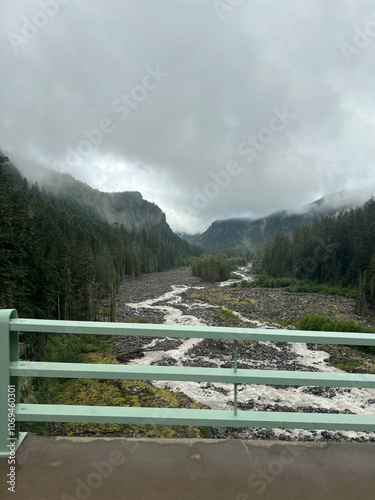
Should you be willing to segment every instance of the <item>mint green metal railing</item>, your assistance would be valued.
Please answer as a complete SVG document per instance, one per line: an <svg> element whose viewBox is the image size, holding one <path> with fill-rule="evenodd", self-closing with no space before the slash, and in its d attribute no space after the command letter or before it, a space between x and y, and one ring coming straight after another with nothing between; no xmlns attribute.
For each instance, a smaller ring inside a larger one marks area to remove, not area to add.
<svg viewBox="0 0 375 500"><path fill-rule="evenodd" d="M233 427L257 427L375 431L375 415L366 415L249 411L237 411L237 384L264 384L375 388L375 375L365 374L309 372L238 369L237 364L238 341L266 341L375 346L375 335L371 334L282 330L273 330L193 326L86 322L19 319L16 310L0 310L0 457L9 455L8 413L7 396L9 385L14 385L17 402L15 412L17 424L23 421L70 422L103 423L224 426ZM20 332L83 334L135 336L215 339L233 341L233 369L213 368L127 365L109 365L78 363L27 362L18 360L18 336ZM47 405L18 403L18 377L41 377L178 381L217 382L234 384L234 410L214 410L167 408L109 407L67 405ZM17 446L25 436L16 429Z"/></svg>

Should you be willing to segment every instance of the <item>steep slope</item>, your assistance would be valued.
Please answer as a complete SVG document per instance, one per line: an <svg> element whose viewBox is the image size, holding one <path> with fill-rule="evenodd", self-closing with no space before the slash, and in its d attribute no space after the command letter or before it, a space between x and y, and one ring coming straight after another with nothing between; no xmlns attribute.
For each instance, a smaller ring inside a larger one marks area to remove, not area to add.
<svg viewBox="0 0 375 500"><path fill-rule="evenodd" d="M155 205L144 201L139 193L102 193L61 174L52 173L51 178L56 180L54 188L46 189L47 183L43 182L43 190L36 184L30 185L13 165L9 164L0 152L0 308L17 308L22 314L34 317L51 317L77 319L96 319L100 313L103 302L107 302L108 295L113 296L115 288L125 275L138 276L143 273L165 270L182 264L194 249L174 234L166 222L164 213Z"/></svg>
<svg viewBox="0 0 375 500"><path fill-rule="evenodd" d="M177 232L176 234L182 239L186 241L190 244L193 245L197 243L201 235L200 233L190 234L183 232Z"/></svg>
<svg viewBox="0 0 375 500"><path fill-rule="evenodd" d="M30 185L37 183L39 187L56 196L60 199L77 203L94 211L102 219L112 224L116 223L123 226L129 230L139 230L145 227L151 227L158 224L167 225L165 215L158 206L143 199L141 193L132 191L109 193L100 191L91 187L68 174L45 168L37 164L24 159L18 158L14 161L12 156L13 165L27 178Z"/></svg>
<svg viewBox="0 0 375 500"><path fill-rule="evenodd" d="M111 225L115 224L139 235L143 231L155 233L155 239L176 249L176 255L194 254L195 250L185 241L175 234L167 223L165 214L156 204L143 199L141 193L134 191L117 192L113 193L103 192L93 188L68 174L45 168L35 163L16 156L16 161L9 166L24 175L30 186L36 184L45 192L64 202L76 204L85 210Z"/></svg>
<svg viewBox="0 0 375 500"><path fill-rule="evenodd" d="M261 244L271 238L278 232L292 232L298 225L311 223L316 215L306 214L298 214L291 215L286 211L282 211L263 218L254 220L245 218L231 219L216 221L199 237L197 243L206 248L212 250L220 250L239 249L246 246L251 246Z"/></svg>
<svg viewBox="0 0 375 500"><path fill-rule="evenodd" d="M310 225L316 219L323 216L337 214L357 204L354 198L349 198L342 193L338 193L320 199L304 207L300 213L292 213L287 210L282 210L265 217L258 219L239 218L216 221L196 240L196 243L207 249L214 251L221 251L234 250L265 243L279 232L289 234L297 227L301 225Z"/></svg>

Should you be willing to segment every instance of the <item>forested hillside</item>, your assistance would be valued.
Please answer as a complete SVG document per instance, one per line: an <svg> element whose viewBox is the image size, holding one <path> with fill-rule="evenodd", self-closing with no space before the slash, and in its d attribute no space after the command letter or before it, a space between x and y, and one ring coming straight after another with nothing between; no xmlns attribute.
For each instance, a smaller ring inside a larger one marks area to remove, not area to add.
<svg viewBox="0 0 375 500"><path fill-rule="evenodd" d="M366 307L375 309L375 201L372 197L364 206L344 212L336 217L325 217L314 222L312 226L300 226L291 235L277 234L273 240L266 246L262 264L267 274L276 278L285 277L290 277L312 281L316 283L326 283L337 284L344 287L351 286L358 286L358 313Z"/></svg>
<svg viewBox="0 0 375 500"><path fill-rule="evenodd" d="M102 306L114 292L118 283L125 275L138 276L143 273L165 270L181 264L192 251L191 247L175 235L166 223L164 215L156 205L144 201L138 193L101 193L69 177L70 189L58 193L39 188L37 184L30 186L15 167L1 154L0 165L0 308L17 308L21 316L68 319L97 319ZM107 221L112 214L117 215L116 220ZM66 178L59 186L66 185Z"/></svg>
<svg viewBox="0 0 375 500"><path fill-rule="evenodd" d="M45 168L33 162L28 161L20 157L16 157L14 164L20 172L22 176L27 178L29 185L37 184L41 189L53 194L59 199L79 204L90 209L101 219L105 220L111 224L119 224L130 230L151 227L156 224L162 224L167 225L165 215L156 204L143 199L141 193L135 191L117 192L111 193L99 191L76 179L69 174ZM170 230L171 237L175 238L174 233Z"/></svg>
<svg viewBox="0 0 375 500"><path fill-rule="evenodd" d="M192 241L211 251L241 251L246 248L253 247L258 247L265 244L279 232L286 234L291 234L299 225L310 225L318 218L325 216L330 216L334 215L338 212L352 206L353 202L350 197L346 197L341 193L336 193L307 204L301 213L293 213L287 210L281 210L270 215L258 219L240 218L215 221L204 233L197 237Z"/></svg>

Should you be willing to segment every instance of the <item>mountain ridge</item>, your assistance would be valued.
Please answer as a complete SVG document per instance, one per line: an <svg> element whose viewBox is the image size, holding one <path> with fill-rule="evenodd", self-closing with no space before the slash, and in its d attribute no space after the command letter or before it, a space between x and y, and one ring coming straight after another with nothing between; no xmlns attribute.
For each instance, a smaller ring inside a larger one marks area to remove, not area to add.
<svg viewBox="0 0 375 500"><path fill-rule="evenodd" d="M136 191L106 192L96 189L66 173L47 168L16 156L16 161L12 157L10 163L27 179L29 186L36 185L40 188L60 198L77 203L95 212L101 219L113 224L123 225L128 230L133 230L137 231L159 225L167 226L168 230L176 236L166 221L166 215L155 203L145 200L140 192Z"/></svg>
<svg viewBox="0 0 375 500"><path fill-rule="evenodd" d="M334 216L355 206L363 203L359 200L363 195L356 197L354 193L348 195L344 190L320 198L303 206L299 211L288 209L282 209L260 218L252 218L242 217L223 219L215 221L201 235L189 235L179 234L190 243L198 245L210 251L227 251L240 250L245 247L261 245L273 237L279 232L289 234L297 227L301 225L311 225L315 219L326 216ZM368 193L368 198L372 196Z"/></svg>

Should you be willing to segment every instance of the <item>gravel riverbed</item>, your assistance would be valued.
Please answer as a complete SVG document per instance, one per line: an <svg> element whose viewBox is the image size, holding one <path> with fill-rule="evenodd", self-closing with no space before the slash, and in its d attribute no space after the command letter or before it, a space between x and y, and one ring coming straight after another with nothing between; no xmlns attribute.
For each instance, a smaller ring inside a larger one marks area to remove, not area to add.
<svg viewBox="0 0 375 500"><path fill-rule="evenodd" d="M145 322L159 324L171 324L276 328L281 328L280 324L293 324L304 314L317 314L343 321L351 320L369 327L374 325L373 318L355 315L354 301L346 298L308 294L287 293L281 289L239 288L202 283L187 270L172 271L147 275L139 279L127 279L122 283L117 298L117 309L121 315L118 319L124 322ZM242 410L375 414L375 389L239 385L238 390L238 407ZM117 342L116 350L127 350L152 348L157 350L145 352L128 362L134 364L171 366L232 367L232 345L228 342L209 340L136 337L125 337ZM246 341L239 343L238 368L255 368L298 371L340 371L329 362L331 354L318 347L304 344L282 344ZM375 441L375 432L339 432L320 430L307 431L303 430L211 428L211 437L223 438L304 440ZM233 387L229 384L153 381L154 386L182 393L213 409L233 409Z"/></svg>

